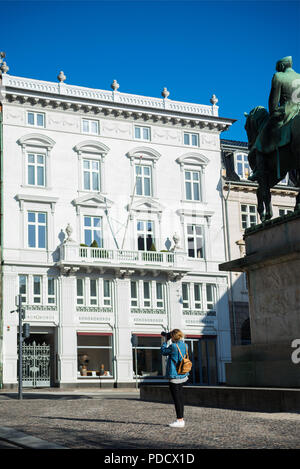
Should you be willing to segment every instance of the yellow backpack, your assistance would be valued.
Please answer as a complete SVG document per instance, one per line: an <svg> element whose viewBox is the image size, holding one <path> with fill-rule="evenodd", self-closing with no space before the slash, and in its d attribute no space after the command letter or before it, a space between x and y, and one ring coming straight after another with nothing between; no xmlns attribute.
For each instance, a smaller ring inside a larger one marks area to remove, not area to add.
<svg viewBox="0 0 300 469"><path fill-rule="evenodd" d="M177 344L176 345L177 347L182 358L182 359L177 366L177 372L179 375L188 373L191 369L192 367L192 363L189 358L187 346L186 347L186 353L184 357L183 357L181 352Z"/></svg>

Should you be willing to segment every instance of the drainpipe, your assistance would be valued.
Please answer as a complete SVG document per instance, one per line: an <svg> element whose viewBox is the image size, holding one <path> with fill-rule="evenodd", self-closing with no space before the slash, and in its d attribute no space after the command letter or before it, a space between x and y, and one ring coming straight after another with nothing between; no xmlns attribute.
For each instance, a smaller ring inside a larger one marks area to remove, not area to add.
<svg viewBox="0 0 300 469"><path fill-rule="evenodd" d="M225 198L224 191L224 180L222 176L222 168L221 171L221 195L223 202L222 206L223 208L223 217L225 228L226 237L225 244L225 253L226 261L230 261L231 259L230 233L229 232L228 208L228 200L230 193L231 187L231 183L229 182L227 195ZM233 280L232 273L230 270L229 275L229 296L231 307L231 313L233 324L233 328L234 346L237 342L236 317L235 310L233 288Z"/></svg>
<svg viewBox="0 0 300 469"><path fill-rule="evenodd" d="M0 390L3 386L3 108L1 103L0 106L0 261L1 265L0 280Z"/></svg>

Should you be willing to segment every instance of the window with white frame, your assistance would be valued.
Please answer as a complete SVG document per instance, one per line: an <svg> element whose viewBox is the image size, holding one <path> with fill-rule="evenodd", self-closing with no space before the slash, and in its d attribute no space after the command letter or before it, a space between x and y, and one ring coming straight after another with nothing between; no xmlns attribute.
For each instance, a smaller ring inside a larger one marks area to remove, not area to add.
<svg viewBox="0 0 300 469"><path fill-rule="evenodd" d="M205 255L204 242L204 227L200 225L187 224L187 239L188 253L188 257L192 258L203 259Z"/></svg>
<svg viewBox="0 0 300 469"><path fill-rule="evenodd" d="M98 300L97 283L97 279L92 279L92 277L89 281L90 285L90 305L96 305L98 304Z"/></svg>
<svg viewBox="0 0 300 469"><path fill-rule="evenodd" d="M33 303L42 303L42 277L38 275L34 275L33 278Z"/></svg>
<svg viewBox="0 0 300 469"><path fill-rule="evenodd" d="M183 173L185 173L185 196L186 200L196 201L200 201L201 199L201 176L199 171L193 171L187 170Z"/></svg>
<svg viewBox="0 0 300 469"><path fill-rule="evenodd" d="M151 250L151 246L155 246L154 229L154 222L152 221L138 220L137 223L137 238L138 250L147 251Z"/></svg>
<svg viewBox="0 0 300 469"><path fill-rule="evenodd" d="M56 302L56 279L52 277L48 277L47 282L47 292L48 304L55 304Z"/></svg>
<svg viewBox="0 0 300 469"><path fill-rule="evenodd" d="M145 126L141 126L135 125L134 128L134 135L135 139L143 141L150 141L151 137L150 131L150 127Z"/></svg>
<svg viewBox="0 0 300 469"><path fill-rule="evenodd" d="M112 306L112 293L111 280L107 279L95 278L84 278L78 277L76 281L76 289L77 305L94 306Z"/></svg>
<svg viewBox="0 0 300 469"><path fill-rule="evenodd" d="M45 113L35 112L31 111L27 111L27 124L30 126L36 127L40 127L44 128L45 126Z"/></svg>
<svg viewBox="0 0 300 469"><path fill-rule="evenodd" d="M77 298L77 305L83 305L84 303L84 279L82 278L77 278L76 284Z"/></svg>
<svg viewBox="0 0 300 469"><path fill-rule="evenodd" d="M28 247L31 248L42 249L46 249L47 245L47 213L42 212L27 211L27 231Z"/></svg>
<svg viewBox="0 0 300 469"><path fill-rule="evenodd" d="M106 279L104 279L103 282L103 302L104 306L111 306L112 302L112 292L111 281Z"/></svg>
<svg viewBox="0 0 300 469"><path fill-rule="evenodd" d="M290 213L293 213L293 209L289 208L282 208L280 209L279 210L279 215L280 217L286 215Z"/></svg>
<svg viewBox="0 0 300 469"><path fill-rule="evenodd" d="M198 147L199 145L199 135L198 133L184 132L184 145L192 146L194 147Z"/></svg>
<svg viewBox="0 0 300 469"><path fill-rule="evenodd" d="M146 379L152 379L161 378L165 373L165 361L161 354L162 336L153 337L155 336L147 336L144 334L133 334L135 337L135 344L132 349L133 353L132 357L133 369L134 376L140 376Z"/></svg>
<svg viewBox="0 0 300 469"><path fill-rule="evenodd" d="M99 161L92 159L83 159L83 186L84 190L91 191L100 191L100 161Z"/></svg>
<svg viewBox="0 0 300 469"><path fill-rule="evenodd" d="M235 156L235 171L241 179L247 179L250 173L250 169L248 159L248 155L245 153L236 153Z"/></svg>
<svg viewBox="0 0 300 469"><path fill-rule="evenodd" d="M51 277L40 275L27 275L21 274L18 276L19 282L19 294L22 295L22 303L29 304L45 304L52 305L56 304L56 283L57 279L55 277ZM46 288L45 290L43 286L45 282Z"/></svg>
<svg viewBox="0 0 300 469"><path fill-rule="evenodd" d="M192 283L182 282L182 304L184 310L201 310L206 311L215 310L216 299L215 286L214 284L204 283Z"/></svg>
<svg viewBox="0 0 300 469"><path fill-rule="evenodd" d="M40 153L39 154L33 153L27 153L27 184L35 186L45 187L46 183L45 178L46 173L45 168L45 155Z"/></svg>
<svg viewBox="0 0 300 469"><path fill-rule="evenodd" d="M137 164L135 165L136 189L136 195L147 196L151 196L152 194L152 183L151 170L151 166L145 165L141 165Z"/></svg>
<svg viewBox="0 0 300 469"><path fill-rule="evenodd" d="M82 119L82 132L86 134L97 135L99 135L99 122L98 120L86 119Z"/></svg>
<svg viewBox="0 0 300 469"><path fill-rule="evenodd" d="M84 242L87 246L91 246L94 241L97 243L97 247L101 248L103 247L102 234L102 221L101 217L89 216L84 216Z"/></svg>
<svg viewBox="0 0 300 469"><path fill-rule="evenodd" d="M131 301L131 307L135 308L164 308L165 304L165 284L161 282L151 281L141 281L133 280L130 285Z"/></svg>
<svg viewBox="0 0 300 469"><path fill-rule="evenodd" d="M242 228L245 229L253 226L257 224L257 216L256 207L255 205L251 205L241 204L241 216Z"/></svg>
<svg viewBox="0 0 300 469"><path fill-rule="evenodd" d="M22 297L22 303L28 304L28 276L26 275L19 275L19 295L23 296Z"/></svg>

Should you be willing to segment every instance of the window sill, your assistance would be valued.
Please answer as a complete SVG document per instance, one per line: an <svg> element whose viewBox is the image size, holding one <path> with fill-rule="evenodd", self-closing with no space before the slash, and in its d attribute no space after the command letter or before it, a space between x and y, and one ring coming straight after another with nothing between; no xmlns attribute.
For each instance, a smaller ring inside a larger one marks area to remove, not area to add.
<svg viewBox="0 0 300 469"><path fill-rule="evenodd" d="M24 188L37 189L48 190L52 190L52 187L48 186L42 186L34 185L24 184L20 186Z"/></svg>

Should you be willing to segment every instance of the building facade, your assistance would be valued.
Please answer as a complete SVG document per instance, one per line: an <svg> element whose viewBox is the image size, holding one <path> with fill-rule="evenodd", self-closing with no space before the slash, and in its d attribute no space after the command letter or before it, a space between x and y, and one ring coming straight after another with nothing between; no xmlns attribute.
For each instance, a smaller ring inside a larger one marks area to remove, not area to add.
<svg viewBox="0 0 300 469"><path fill-rule="evenodd" d="M212 105L200 105L169 100L166 88L159 99L118 92L118 82L113 82L111 92L66 84L62 71L56 83L12 76L3 72L1 92L3 188L2 258L3 298L2 323L3 387L15 387L18 382L18 317L15 304L15 295L21 295L25 316L24 322L30 324L30 334L23 346L23 386L125 386L164 380L165 359L160 356L161 332L176 328L183 329L194 364L190 382L194 384L216 384L225 382L225 363L230 361L230 333L227 274L218 271L218 263L225 261L220 177L221 165L220 133L228 129L234 120L219 117L215 99L211 100Z"/></svg>
<svg viewBox="0 0 300 469"><path fill-rule="evenodd" d="M243 235L245 229L260 223L259 216L257 212L257 199L256 195L257 183L246 180L251 172L248 161L248 142L221 139L223 174L222 180L223 206L225 222L226 256L228 260L236 259L245 255L245 246ZM233 345L245 345L251 342L249 316L247 278L245 273L229 272L229 302L231 333L231 340ZM295 204L295 198L298 192L287 176L281 183L271 189L274 218L284 216L293 211Z"/></svg>

